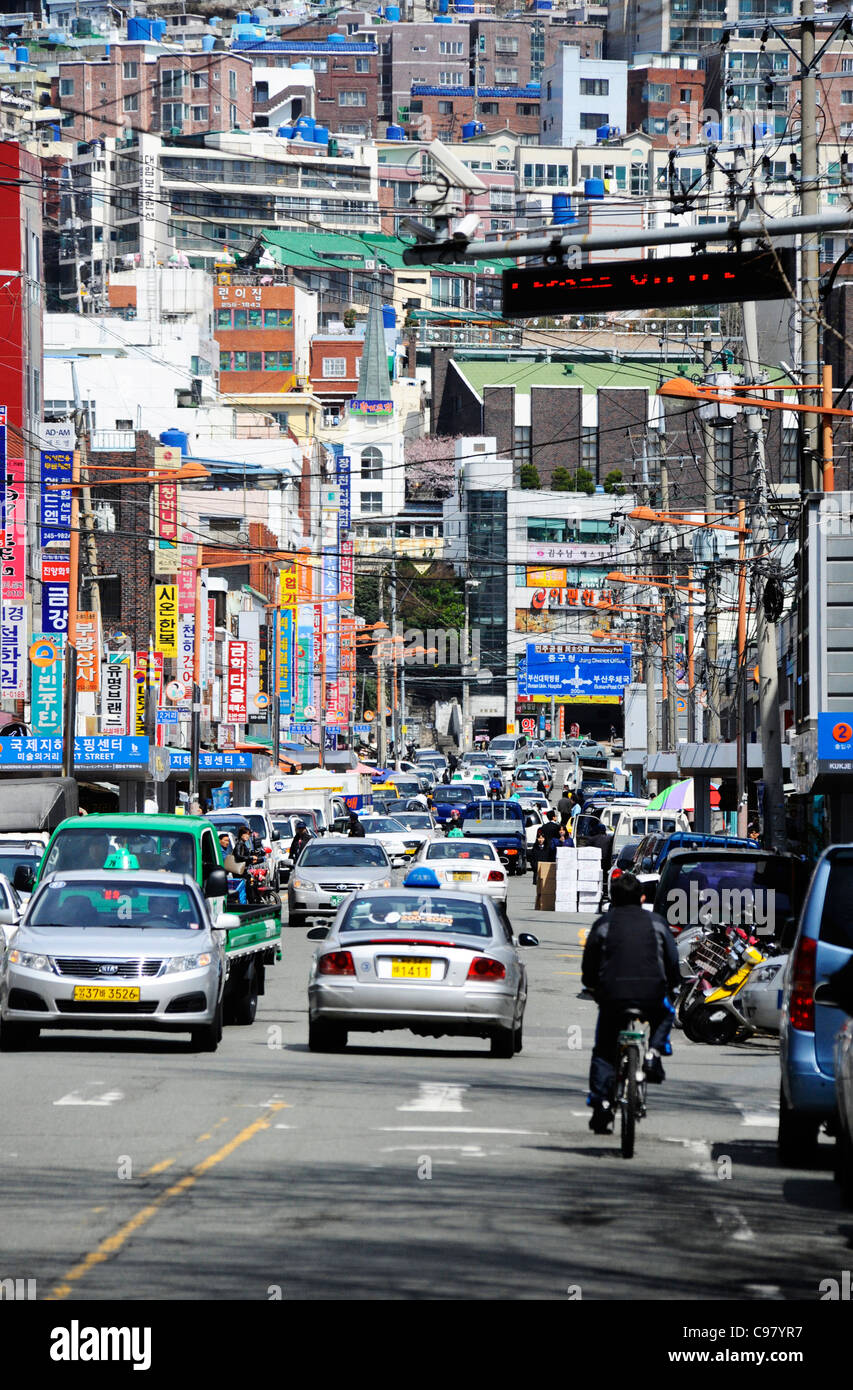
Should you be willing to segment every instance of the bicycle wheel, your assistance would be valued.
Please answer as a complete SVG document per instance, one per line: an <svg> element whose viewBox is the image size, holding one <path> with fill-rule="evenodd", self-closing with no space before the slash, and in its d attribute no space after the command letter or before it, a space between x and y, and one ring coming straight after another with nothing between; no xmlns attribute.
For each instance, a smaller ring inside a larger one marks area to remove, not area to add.
<svg viewBox="0 0 853 1390"><path fill-rule="evenodd" d="M634 1153L636 1122L639 1104L637 1076L639 1067L639 1049L633 1044L626 1048L623 1057L624 1070L621 1087L621 1150L623 1158L632 1158Z"/></svg>

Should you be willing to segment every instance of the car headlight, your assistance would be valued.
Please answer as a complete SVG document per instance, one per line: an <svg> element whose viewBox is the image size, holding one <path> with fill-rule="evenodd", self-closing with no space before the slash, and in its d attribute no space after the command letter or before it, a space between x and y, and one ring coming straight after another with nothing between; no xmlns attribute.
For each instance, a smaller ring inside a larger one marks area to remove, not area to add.
<svg viewBox="0 0 853 1390"><path fill-rule="evenodd" d="M301 877L295 877L292 881L294 889L300 890L315 891L316 887L315 883Z"/></svg>
<svg viewBox="0 0 853 1390"><path fill-rule="evenodd" d="M211 962L213 956L208 951L197 955L174 956L168 960L163 974L180 973L208 966Z"/></svg>
<svg viewBox="0 0 853 1390"><path fill-rule="evenodd" d="M751 983L766 983L773 980L783 966L779 963L761 965L752 972L751 979Z"/></svg>
<svg viewBox="0 0 853 1390"><path fill-rule="evenodd" d="M388 888L392 887L392 881L389 877L380 882L377 886L384 888Z"/></svg>
<svg viewBox="0 0 853 1390"><path fill-rule="evenodd" d="M46 955L25 952L14 948L9 953L9 962L26 968L49 971L53 968L50 959Z"/></svg>

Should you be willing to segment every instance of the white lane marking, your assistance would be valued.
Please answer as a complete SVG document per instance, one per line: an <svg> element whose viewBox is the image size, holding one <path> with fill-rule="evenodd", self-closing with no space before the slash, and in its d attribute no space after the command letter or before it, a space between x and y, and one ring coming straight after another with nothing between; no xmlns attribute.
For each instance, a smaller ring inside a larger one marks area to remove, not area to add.
<svg viewBox="0 0 853 1390"><path fill-rule="evenodd" d="M777 1128L779 1121L778 1111L775 1113L742 1113L742 1126L757 1127Z"/></svg>
<svg viewBox="0 0 853 1390"><path fill-rule="evenodd" d="M728 1232L731 1239L738 1242L750 1242L754 1240L755 1236L742 1213L738 1208L727 1205L725 1211L714 1212L714 1220L717 1225ZM735 1229L731 1230L733 1224Z"/></svg>
<svg viewBox="0 0 853 1390"><path fill-rule="evenodd" d="M754 1294L757 1299L776 1299L781 1293L781 1287L776 1285L746 1284L744 1287L746 1292Z"/></svg>
<svg viewBox="0 0 853 1390"><path fill-rule="evenodd" d="M52 1103L57 1106L65 1106L90 1105L107 1106L124 1099L124 1094L119 1090L109 1091L102 1090L103 1082L92 1082L59 1098Z"/></svg>
<svg viewBox="0 0 853 1390"><path fill-rule="evenodd" d="M436 1152L445 1151L457 1151L465 1157L488 1157L487 1152L479 1144L430 1144L431 1150ZM404 1144L406 1145L385 1146L381 1148L381 1152L389 1153L414 1151L419 1153L423 1148L423 1144Z"/></svg>
<svg viewBox="0 0 853 1390"><path fill-rule="evenodd" d="M702 1180L717 1182L719 1178L717 1166L711 1155L710 1141L667 1137L665 1141L679 1144L697 1156L698 1161L690 1162L689 1168L698 1173ZM713 1213L715 1224L729 1232L732 1240L743 1243L753 1241L755 1236L739 1208L727 1204L724 1210Z"/></svg>
<svg viewBox="0 0 853 1390"><path fill-rule="evenodd" d="M434 1134L466 1133L475 1134L500 1134L530 1136L548 1136L549 1132L545 1131L534 1131L523 1129L454 1126L447 1127L415 1126L389 1126L379 1127L379 1132L410 1132Z"/></svg>
<svg viewBox="0 0 853 1390"><path fill-rule="evenodd" d="M460 1084L430 1083L420 1083L418 1096L397 1107L397 1111L450 1111L459 1112L469 1109L462 1104L462 1094L468 1087Z"/></svg>

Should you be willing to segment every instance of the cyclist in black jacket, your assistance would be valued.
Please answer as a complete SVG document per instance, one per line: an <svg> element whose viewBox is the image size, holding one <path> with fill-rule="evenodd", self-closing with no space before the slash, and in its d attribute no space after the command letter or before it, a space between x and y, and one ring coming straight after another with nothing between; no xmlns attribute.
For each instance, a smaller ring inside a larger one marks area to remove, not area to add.
<svg viewBox="0 0 853 1390"><path fill-rule="evenodd" d="M645 1070L648 1082L662 1082L665 1077L660 1055L666 1046L672 1022L672 1012L665 1002L667 994L680 984L678 955L673 936L664 918L643 909L643 887L634 875L628 872L611 883L611 910L594 923L585 946L582 964L582 984L593 996L600 1007L590 1071L589 1102L593 1109L590 1127L596 1133L606 1133L613 1122L612 1091L619 1034L627 1008L639 1008L651 1029Z"/></svg>

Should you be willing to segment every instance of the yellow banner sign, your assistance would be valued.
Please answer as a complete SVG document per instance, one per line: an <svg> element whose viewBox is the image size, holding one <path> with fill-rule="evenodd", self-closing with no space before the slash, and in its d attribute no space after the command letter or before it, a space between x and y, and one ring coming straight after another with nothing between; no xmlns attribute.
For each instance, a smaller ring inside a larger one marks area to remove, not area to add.
<svg viewBox="0 0 853 1390"><path fill-rule="evenodd" d="M178 658L177 637L178 604L177 593L177 584L155 585L155 649L165 657Z"/></svg>

